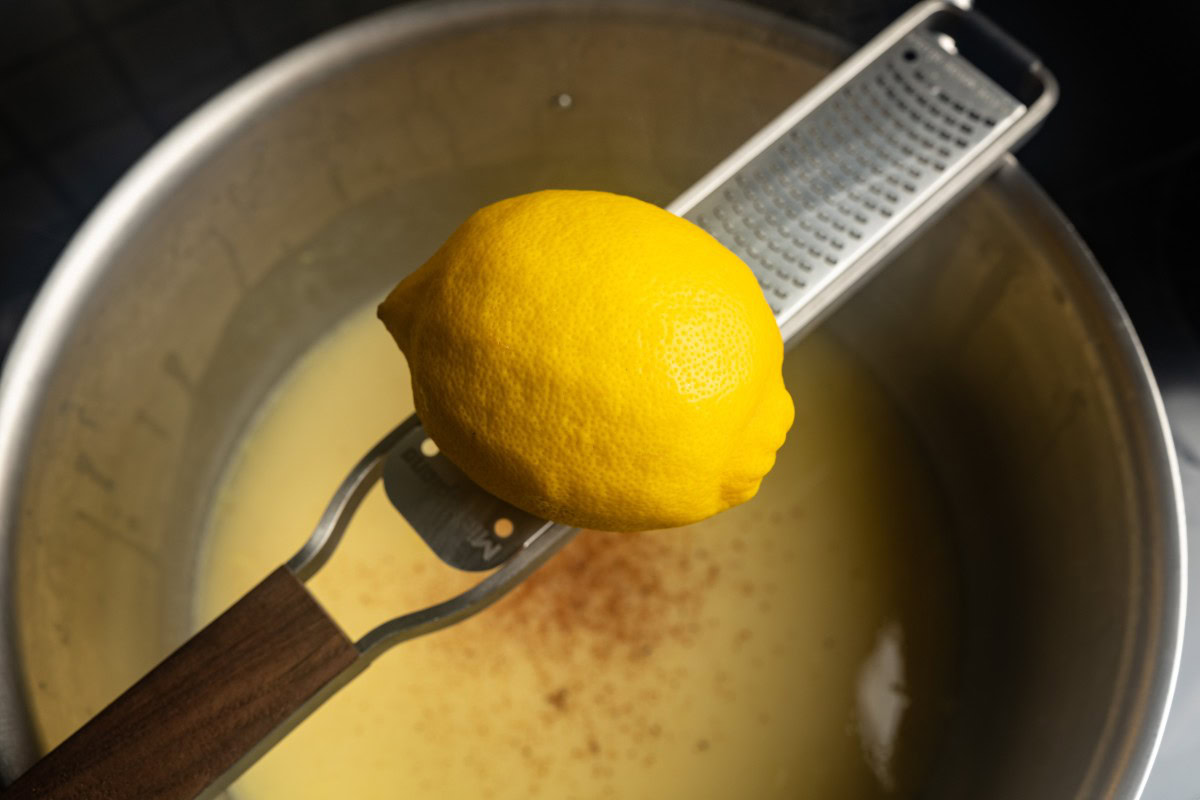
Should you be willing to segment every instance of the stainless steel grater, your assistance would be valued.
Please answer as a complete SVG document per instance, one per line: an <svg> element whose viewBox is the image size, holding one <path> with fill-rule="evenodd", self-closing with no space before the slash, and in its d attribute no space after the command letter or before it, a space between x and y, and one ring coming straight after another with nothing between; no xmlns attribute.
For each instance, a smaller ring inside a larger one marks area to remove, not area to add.
<svg viewBox="0 0 1200 800"><path fill-rule="evenodd" d="M994 168L1044 118L1057 99L1057 85L1039 62L985 19L944 3L923 3L895 23L667 207L699 225L741 257L755 273L787 342L819 320L904 242ZM970 56L999 67L992 78Z"/></svg>
<svg viewBox="0 0 1200 800"><path fill-rule="evenodd" d="M794 340L852 292L875 268L997 166L1043 119L1057 99L1057 84L1037 59L978 14L939 0L917 6L883 32L667 207L703 227L751 266L787 342ZM436 554L451 565L464 570L496 570L470 591L437 606L383 623L357 644L363 653L376 653L390 645L447 625L487 607L527 576L576 534L574 529L534 517L483 491L439 453L414 415L365 456L344 483L307 544L287 565L301 579L311 576L329 556L364 493L381 477L389 499Z"/></svg>

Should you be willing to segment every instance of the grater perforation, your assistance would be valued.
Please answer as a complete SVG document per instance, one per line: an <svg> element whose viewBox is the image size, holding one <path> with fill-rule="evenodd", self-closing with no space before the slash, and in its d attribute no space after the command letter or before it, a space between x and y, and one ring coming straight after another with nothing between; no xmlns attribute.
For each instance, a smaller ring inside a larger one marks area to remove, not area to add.
<svg viewBox="0 0 1200 800"><path fill-rule="evenodd" d="M868 64L848 76L821 101L799 113L769 141L760 141L752 152L744 148L713 173L725 173L718 182L710 175L672 207L719 239L749 265L782 327L810 305L837 279L856 268L875 247L1030 112L1030 108L1003 89L957 51L954 40L935 26L936 13L914 24Z"/></svg>

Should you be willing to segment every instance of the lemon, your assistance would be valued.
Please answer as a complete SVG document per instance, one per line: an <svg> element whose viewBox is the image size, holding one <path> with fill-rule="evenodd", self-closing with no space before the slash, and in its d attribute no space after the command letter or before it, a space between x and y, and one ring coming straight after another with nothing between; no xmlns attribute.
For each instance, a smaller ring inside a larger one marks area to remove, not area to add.
<svg viewBox="0 0 1200 800"><path fill-rule="evenodd" d="M396 286L377 312L408 360L417 412L440 451L482 487L512 504L541 517L580 527L622 532L688 525L753 497L793 422L793 405L781 379L783 344L775 320L749 267L702 229L650 203L606 192L553 190L522 195L489 205L470 216L425 264Z"/></svg>

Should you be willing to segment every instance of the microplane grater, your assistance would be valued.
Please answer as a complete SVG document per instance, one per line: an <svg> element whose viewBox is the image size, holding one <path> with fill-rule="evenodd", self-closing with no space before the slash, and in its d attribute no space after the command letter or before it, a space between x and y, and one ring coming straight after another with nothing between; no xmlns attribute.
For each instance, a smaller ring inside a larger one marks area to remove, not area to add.
<svg viewBox="0 0 1200 800"><path fill-rule="evenodd" d="M704 228L749 264L777 318L785 342L795 341L907 241L1000 164L1046 115L1057 99L1057 84L1036 58L979 15L942 0L920 4L881 33L667 207ZM495 600L572 537L574 529L532 516L485 492L438 452L415 415L389 434L349 475L307 544L288 564L294 573L306 579L327 559L366 489L381 478L390 501L438 556L456 568L479 571L500 568L469 593L432 609L392 621L368 636L373 646L407 631L442 626Z"/></svg>
<svg viewBox="0 0 1200 800"><path fill-rule="evenodd" d="M920 4L890 26L667 207L705 229L750 265L776 318L785 342L794 342L923 227L997 167L1049 112L1057 98L1057 84L1036 58L979 15L944 1ZM483 491L440 455L422 455L421 446L430 447L420 421L413 417L396 432L403 431L386 461L382 478L390 500L441 559L461 569L487 570L518 554L524 543L560 527L519 510ZM498 519L511 534L497 533Z"/></svg>
<svg viewBox="0 0 1200 800"><path fill-rule="evenodd" d="M959 41L939 23L972 21L971 31L1020 58L1023 52L983 19L934 4L916 8L671 204L668 209L700 225L751 266L787 341L794 341L841 300L888 255L971 186L999 166L1000 160L1048 113L1058 94L1051 78L1033 59L1023 59L1043 89L1027 104L1004 89L959 52Z"/></svg>

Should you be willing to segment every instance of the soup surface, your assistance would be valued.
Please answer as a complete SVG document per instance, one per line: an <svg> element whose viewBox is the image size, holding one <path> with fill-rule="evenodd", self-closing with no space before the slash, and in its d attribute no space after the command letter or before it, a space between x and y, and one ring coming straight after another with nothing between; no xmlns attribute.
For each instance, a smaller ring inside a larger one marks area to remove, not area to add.
<svg viewBox="0 0 1200 800"><path fill-rule="evenodd" d="M641 534L583 533L514 593L478 617L387 652L240 779L232 791L240 800L372 798L866 798L911 795L931 767L952 706L957 675L957 598L946 517L931 474L906 425L868 373L831 338L819 333L806 339L785 359L785 377L796 404L796 422L757 498L689 528ZM351 464L413 409L405 362L369 308L336 329L290 372L259 415L231 466L214 515L197 598L197 625L209 620L294 553ZM308 586L353 639L387 619L451 596L479 579L443 566L375 488L358 513L337 553Z"/></svg>

